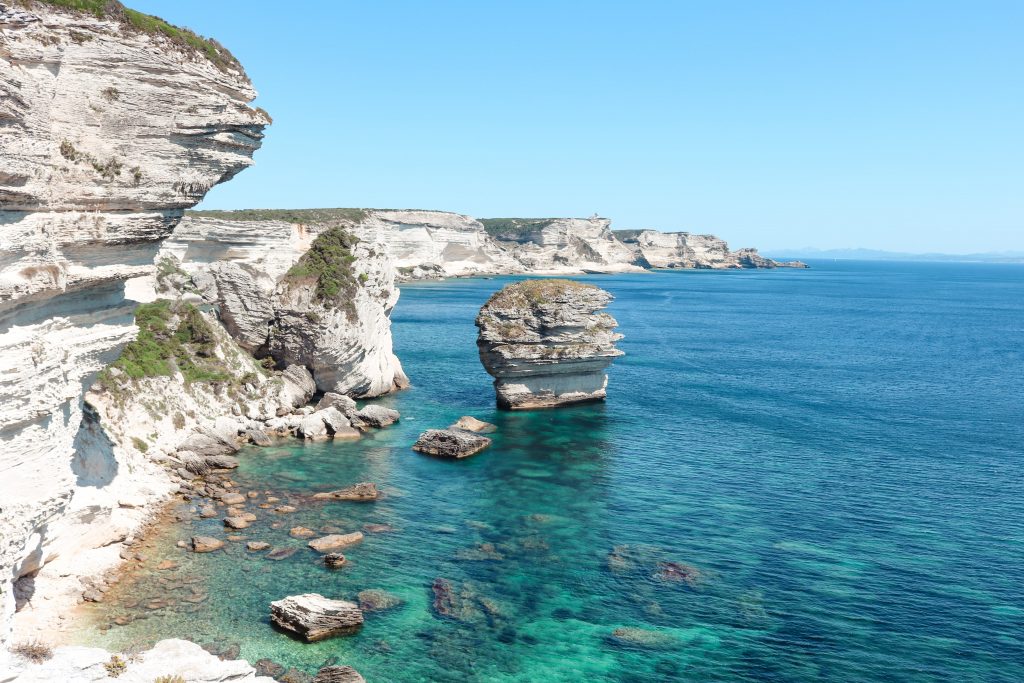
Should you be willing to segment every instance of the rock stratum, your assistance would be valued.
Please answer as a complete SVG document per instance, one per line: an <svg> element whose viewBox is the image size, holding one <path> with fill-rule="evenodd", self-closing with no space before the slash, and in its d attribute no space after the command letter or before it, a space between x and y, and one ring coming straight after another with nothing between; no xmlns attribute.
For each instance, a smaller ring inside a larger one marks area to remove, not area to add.
<svg viewBox="0 0 1024 683"><path fill-rule="evenodd" d="M138 279L150 276L160 243L207 191L250 165L270 117L248 105L257 95L241 67L221 46L109 2L99 16L39 2L0 3L0 346L0 644L9 639L12 612L32 596L31 576L56 556L73 557L81 569L108 561L82 553L125 537L138 522L143 511L118 505L122 474L147 467L130 454L115 455L104 437L83 421L83 393L94 377L137 332L132 320ZM167 482L142 476L133 483L131 495L167 493ZM21 576L30 578L17 592L12 583Z"/></svg>
<svg viewBox="0 0 1024 683"><path fill-rule="evenodd" d="M602 311L612 299L612 295L593 285L562 279L528 280L509 285L493 295L480 310L475 323L479 329L478 344L481 361L487 372L493 376L499 408L514 410L538 409L605 399L607 380L606 369L616 357L624 354L614 346L623 335L614 332L617 324L613 317Z"/></svg>
<svg viewBox="0 0 1024 683"><path fill-rule="evenodd" d="M363 239L383 246L399 272L399 279L408 280L523 273L553 275L638 272L653 268L735 269L753 268L806 267L800 262L780 263L759 255L755 249L730 250L726 242L714 236L639 230L612 231L609 218L483 219L442 211L361 209L191 211L180 230L202 231L211 222L240 224L239 230L259 231L265 225L276 231L289 224L311 231L339 225Z"/></svg>

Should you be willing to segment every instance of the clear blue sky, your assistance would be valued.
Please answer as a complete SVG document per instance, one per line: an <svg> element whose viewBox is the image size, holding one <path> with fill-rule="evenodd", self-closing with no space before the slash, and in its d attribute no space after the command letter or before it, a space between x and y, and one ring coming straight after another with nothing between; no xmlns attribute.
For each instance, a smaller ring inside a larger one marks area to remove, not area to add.
<svg viewBox="0 0 1024 683"><path fill-rule="evenodd" d="M217 38L240 58L261 94L257 102L275 117L255 166L209 194L204 208L359 206L445 209L481 216L609 216L617 227L714 232L739 247L856 247L957 253L1024 248L1024 1L844 1L504 2L448 2L201 0L125 0L128 5Z"/></svg>

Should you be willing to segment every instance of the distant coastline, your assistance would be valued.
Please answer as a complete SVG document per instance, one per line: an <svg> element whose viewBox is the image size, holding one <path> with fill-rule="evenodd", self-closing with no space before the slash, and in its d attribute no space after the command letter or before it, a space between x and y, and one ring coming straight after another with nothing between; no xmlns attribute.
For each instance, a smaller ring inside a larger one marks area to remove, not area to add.
<svg viewBox="0 0 1024 683"><path fill-rule="evenodd" d="M764 250L764 255L777 260L798 259L888 261L948 262L983 263L1024 263L1024 252L990 252L966 254L920 253L898 252L860 248L838 249L826 249L800 248L794 249Z"/></svg>

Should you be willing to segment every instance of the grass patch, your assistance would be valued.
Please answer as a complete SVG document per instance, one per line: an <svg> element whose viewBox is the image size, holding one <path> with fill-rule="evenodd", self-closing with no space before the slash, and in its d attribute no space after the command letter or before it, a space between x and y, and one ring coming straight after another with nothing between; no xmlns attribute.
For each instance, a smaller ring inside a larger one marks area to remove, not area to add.
<svg viewBox="0 0 1024 683"><path fill-rule="evenodd" d="M335 225L358 224L364 221L369 213L369 209L355 208L328 208L326 209L252 209L230 210L190 210L185 213L190 216L200 218L211 218L223 220L252 221L278 221L296 224L314 224Z"/></svg>
<svg viewBox="0 0 1024 683"><path fill-rule="evenodd" d="M18 655L34 663L38 664L50 659L53 654L52 648L48 645L37 640L33 640L26 642L18 643L11 646L10 650L13 654Z"/></svg>
<svg viewBox="0 0 1024 683"><path fill-rule="evenodd" d="M148 452L148 446L147 442L142 439L138 437L131 437L132 443L136 449L143 453Z"/></svg>
<svg viewBox="0 0 1024 683"><path fill-rule="evenodd" d="M40 3L84 13L90 14L99 19L115 20L134 29L145 33L162 35L178 45L203 56L221 70L234 70L245 73L237 59L217 41L199 35L189 29L175 26L159 17L129 9L116 0L35 0ZM34 2L23 0L19 4L30 8Z"/></svg>
<svg viewBox="0 0 1024 683"><path fill-rule="evenodd" d="M488 234L499 239L518 240L524 239L533 233L537 232L557 221L553 218L541 219L507 218L491 218L487 219L479 219Z"/></svg>
<svg viewBox="0 0 1024 683"><path fill-rule="evenodd" d="M322 233L315 239L309 249L287 273L283 281L298 285L315 282L315 297L326 306L335 306L343 310L351 320L355 317L354 298L359 285L353 266L355 257L351 250L358 242L358 238L341 228L333 227Z"/></svg>
<svg viewBox="0 0 1024 683"><path fill-rule="evenodd" d="M564 279L534 279L522 281L508 285L490 297L486 306L496 306L502 308L522 308L546 304L573 292L598 289L595 285Z"/></svg>
<svg viewBox="0 0 1024 683"><path fill-rule="evenodd" d="M189 303L161 299L137 308L135 321L139 331L137 338L126 346L119 357L110 367L116 368L132 379L174 375L179 370L187 382L223 382L231 378L214 354L215 341L212 329L195 306ZM109 368L100 375L100 381L109 388L117 384Z"/></svg>

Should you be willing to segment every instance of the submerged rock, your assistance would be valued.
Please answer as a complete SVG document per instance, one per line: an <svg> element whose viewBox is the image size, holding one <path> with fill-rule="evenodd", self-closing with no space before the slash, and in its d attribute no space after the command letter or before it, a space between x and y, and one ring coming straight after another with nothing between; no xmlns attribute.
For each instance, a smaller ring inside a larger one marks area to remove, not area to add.
<svg viewBox="0 0 1024 683"><path fill-rule="evenodd" d="M287 597L271 603L271 619L274 624L308 642L316 642L333 636L351 634L358 630L363 622L363 613L355 603L339 600L333 600L315 593Z"/></svg>
<svg viewBox="0 0 1024 683"><path fill-rule="evenodd" d="M299 550L294 547L284 547L273 550L265 556L267 559L274 560L282 560L292 556Z"/></svg>
<svg viewBox="0 0 1024 683"><path fill-rule="evenodd" d="M333 534L309 541L308 546L313 549L319 552L326 552L339 549L361 542L364 536L362 532L357 532L346 534Z"/></svg>
<svg viewBox="0 0 1024 683"><path fill-rule="evenodd" d="M363 502L376 500L379 496L379 491L374 483L362 482L349 487L334 491L316 493L311 497L315 500L337 500L356 501Z"/></svg>
<svg viewBox="0 0 1024 683"><path fill-rule="evenodd" d="M366 589L357 594L359 608L364 612L372 612L381 611L394 608L402 604L402 600L396 596L380 589Z"/></svg>
<svg viewBox="0 0 1024 683"><path fill-rule="evenodd" d="M661 581L683 583L691 587L696 587L700 582L702 578L702 574L700 570L694 566L672 561L658 562L653 578Z"/></svg>
<svg viewBox="0 0 1024 683"><path fill-rule="evenodd" d="M450 429L457 429L469 431L477 433L491 433L497 430L497 426L491 423L485 422L471 416L462 416L454 423L447 428Z"/></svg>
<svg viewBox="0 0 1024 683"><path fill-rule="evenodd" d="M313 683L365 683L365 679L354 669L348 666L330 666L321 668L313 680Z"/></svg>
<svg viewBox="0 0 1024 683"><path fill-rule="evenodd" d="M679 645L678 639L671 635L663 632L653 630L630 627L622 627L614 630L611 634L611 640L618 644L649 649L666 649Z"/></svg>
<svg viewBox="0 0 1024 683"><path fill-rule="evenodd" d="M474 455L489 447L492 442L490 438L459 429L431 429L421 434L417 441L412 448L417 452L440 457L460 459Z"/></svg>
<svg viewBox="0 0 1024 683"><path fill-rule="evenodd" d="M614 332L617 323L609 314L600 312L612 299L612 295L593 285L562 279L521 281L507 286L492 296L482 308L475 322L479 329L478 346L481 361L487 372L494 376L498 407L513 410L547 408L588 401L603 400L606 396L607 377L606 369L615 358L624 354L614 344L623 336Z"/></svg>

